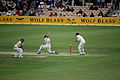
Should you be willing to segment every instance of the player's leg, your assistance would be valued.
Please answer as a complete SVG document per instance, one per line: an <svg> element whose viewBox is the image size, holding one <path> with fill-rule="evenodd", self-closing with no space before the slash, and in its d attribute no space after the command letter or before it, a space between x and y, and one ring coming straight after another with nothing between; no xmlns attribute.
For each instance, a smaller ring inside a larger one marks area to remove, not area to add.
<svg viewBox="0 0 120 80"><path fill-rule="evenodd" d="M18 57L19 53L19 52L18 48L14 48L14 50L17 52L13 54L13 57Z"/></svg>
<svg viewBox="0 0 120 80"><path fill-rule="evenodd" d="M78 50L80 54L82 54L81 49L81 44L78 45Z"/></svg>
<svg viewBox="0 0 120 80"><path fill-rule="evenodd" d="M58 54L58 52L56 51L52 51L50 47L49 49L47 49L49 54Z"/></svg>
<svg viewBox="0 0 120 80"><path fill-rule="evenodd" d="M47 49L49 54L52 54L51 48L49 48Z"/></svg>
<svg viewBox="0 0 120 80"><path fill-rule="evenodd" d="M51 45L46 45L46 48L49 54L52 54Z"/></svg>
<svg viewBox="0 0 120 80"><path fill-rule="evenodd" d="M38 51L38 54L40 54L42 50L43 49L47 49L48 53L52 53L51 48L51 46L49 45L41 45Z"/></svg>
<svg viewBox="0 0 120 80"><path fill-rule="evenodd" d="M44 49L48 49L50 47L48 45L44 45L42 44L39 49L38 52L38 54L41 54L43 48Z"/></svg>
<svg viewBox="0 0 120 80"><path fill-rule="evenodd" d="M40 54L43 48L43 44L42 44L39 49L37 53Z"/></svg>
<svg viewBox="0 0 120 80"><path fill-rule="evenodd" d="M86 43L82 44L81 48L82 52L82 54L85 54L85 50L84 49L85 44Z"/></svg>
<svg viewBox="0 0 120 80"><path fill-rule="evenodd" d="M47 48L49 54L58 54L58 52L54 51L51 50L51 45L49 48L48 46L48 50Z"/></svg>
<svg viewBox="0 0 120 80"><path fill-rule="evenodd" d="M84 47L85 44L84 43L80 43L78 47L78 49L80 53L80 55L84 55L85 54Z"/></svg>
<svg viewBox="0 0 120 80"><path fill-rule="evenodd" d="M78 45L78 50L81 56L82 52L81 47L79 46Z"/></svg>
<svg viewBox="0 0 120 80"><path fill-rule="evenodd" d="M80 43L78 47L78 50L81 56L83 53L82 44Z"/></svg>
<svg viewBox="0 0 120 80"><path fill-rule="evenodd" d="M84 49L82 46L81 50L81 54L84 55L85 54Z"/></svg>
<svg viewBox="0 0 120 80"><path fill-rule="evenodd" d="M19 56L17 57L22 58L24 57L22 55L23 49L19 48Z"/></svg>
<svg viewBox="0 0 120 80"><path fill-rule="evenodd" d="M55 51L51 51L51 49L47 49L49 54L57 54L59 53Z"/></svg>

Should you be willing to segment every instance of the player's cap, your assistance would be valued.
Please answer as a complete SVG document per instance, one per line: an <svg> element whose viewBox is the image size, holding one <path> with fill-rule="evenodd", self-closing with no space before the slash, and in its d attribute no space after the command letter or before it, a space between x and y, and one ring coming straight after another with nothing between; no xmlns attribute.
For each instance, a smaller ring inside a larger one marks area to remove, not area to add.
<svg viewBox="0 0 120 80"><path fill-rule="evenodd" d="M45 35L44 38L48 37L48 35Z"/></svg>
<svg viewBox="0 0 120 80"><path fill-rule="evenodd" d="M79 33L76 33L76 35L79 35Z"/></svg>
<svg viewBox="0 0 120 80"><path fill-rule="evenodd" d="M24 41L23 37L22 39L21 37L20 41Z"/></svg>

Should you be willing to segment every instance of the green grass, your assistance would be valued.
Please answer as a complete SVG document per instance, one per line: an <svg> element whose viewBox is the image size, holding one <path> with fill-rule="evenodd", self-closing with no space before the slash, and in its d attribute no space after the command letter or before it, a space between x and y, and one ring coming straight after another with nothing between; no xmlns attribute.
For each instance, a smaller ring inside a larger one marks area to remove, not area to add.
<svg viewBox="0 0 120 80"><path fill-rule="evenodd" d="M96 57L80 57L82 56L74 57L59 57L49 56L45 58L43 58L32 56L25 56L25 58L21 59L12 58L10 55L0 55L0 80L36 80L72 80L119 80L120 78L120 68L119 70L120 64L120 57L119 53L116 57L116 55L112 56Z"/></svg>
<svg viewBox="0 0 120 80"><path fill-rule="evenodd" d="M70 25L72 26L66 25L38 25L10 24L0 24L0 52L4 51L4 52L8 51L13 52L13 47L16 42L21 38L25 38L25 43L24 47L26 52L36 52L38 48L43 42L43 36L49 32L50 31L51 33L50 38L51 36L53 50L57 50L56 51L69 53L69 44L72 43L73 47L73 52L77 54L78 54L77 47L78 44L74 42L76 38L74 33L78 32L82 34L86 41L87 42L85 48L87 54L93 54L91 55L98 54L104 54L107 56L71 56L67 57L59 56L45 56L47 57L38 56L40 57L24 55L24 59L12 58L11 55L6 55L0 54L0 80L120 80L120 36L119 38L120 31L120 27L110 26L78 26Z"/></svg>
<svg viewBox="0 0 120 80"><path fill-rule="evenodd" d="M120 44L119 46L120 41L120 37L118 36L120 33L120 27L110 26L112 27L106 26L107 27L101 26L75 26L55 25L29 25L17 24L19 25L11 24L1 24L0 27L0 51L14 51L13 48L14 44L21 38L24 38L25 40L25 51L28 52L26 51L36 52L39 46L44 43L43 40L43 36L49 32L50 30L51 34L50 36L51 38L52 44L52 48L60 52L69 52L69 44L72 43L73 47L73 51L76 52L77 52L77 45L79 44L75 43L76 36L75 38L75 33L78 32L84 37L87 43L86 44L86 52L89 53L103 53L108 51L109 54L110 50L112 52L117 51L115 52L120 51Z"/></svg>

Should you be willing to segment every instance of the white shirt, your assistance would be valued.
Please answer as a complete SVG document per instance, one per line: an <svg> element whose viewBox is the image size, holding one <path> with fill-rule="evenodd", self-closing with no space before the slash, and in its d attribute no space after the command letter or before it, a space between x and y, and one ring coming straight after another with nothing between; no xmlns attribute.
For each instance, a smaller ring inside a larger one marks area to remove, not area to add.
<svg viewBox="0 0 120 80"><path fill-rule="evenodd" d="M41 0L40 5L44 5L44 2L42 1Z"/></svg>
<svg viewBox="0 0 120 80"><path fill-rule="evenodd" d="M46 45L50 45L50 41L51 43L50 38L44 38L44 41Z"/></svg>
<svg viewBox="0 0 120 80"><path fill-rule="evenodd" d="M120 13L116 16L119 17L120 17Z"/></svg>
<svg viewBox="0 0 120 80"><path fill-rule="evenodd" d="M24 43L21 43L21 41L17 41L19 42L13 46L16 48L19 48L22 44L22 47Z"/></svg>
<svg viewBox="0 0 120 80"><path fill-rule="evenodd" d="M11 12L7 12L6 15L7 16L11 16L12 15Z"/></svg>
<svg viewBox="0 0 120 80"><path fill-rule="evenodd" d="M82 42L80 43L85 43L86 42L84 38L80 35L77 35L77 41Z"/></svg>

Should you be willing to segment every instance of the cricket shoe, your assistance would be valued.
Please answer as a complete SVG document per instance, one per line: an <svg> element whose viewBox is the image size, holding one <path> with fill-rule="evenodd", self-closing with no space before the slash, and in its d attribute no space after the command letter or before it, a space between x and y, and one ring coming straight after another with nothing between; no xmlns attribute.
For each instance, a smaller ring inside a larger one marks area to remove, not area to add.
<svg viewBox="0 0 120 80"><path fill-rule="evenodd" d="M14 57L14 54L11 55Z"/></svg>
<svg viewBox="0 0 120 80"><path fill-rule="evenodd" d="M19 56L18 58L23 58L23 56Z"/></svg>
<svg viewBox="0 0 120 80"><path fill-rule="evenodd" d="M53 54L58 54L58 52L57 51L53 51L52 55Z"/></svg>
<svg viewBox="0 0 120 80"><path fill-rule="evenodd" d="M55 54L59 54L56 50L55 53Z"/></svg>
<svg viewBox="0 0 120 80"><path fill-rule="evenodd" d="M18 56L14 54L12 54L12 57L17 58Z"/></svg>
<svg viewBox="0 0 120 80"><path fill-rule="evenodd" d="M41 54L39 51L37 54Z"/></svg>

